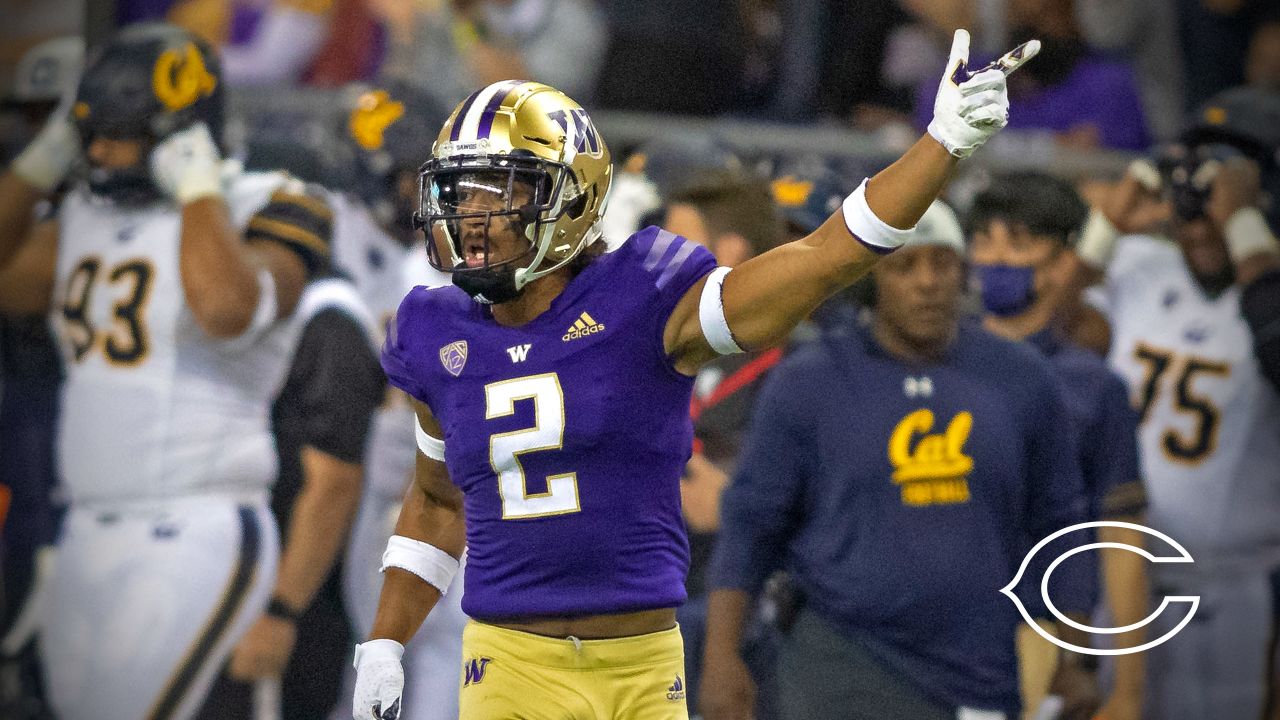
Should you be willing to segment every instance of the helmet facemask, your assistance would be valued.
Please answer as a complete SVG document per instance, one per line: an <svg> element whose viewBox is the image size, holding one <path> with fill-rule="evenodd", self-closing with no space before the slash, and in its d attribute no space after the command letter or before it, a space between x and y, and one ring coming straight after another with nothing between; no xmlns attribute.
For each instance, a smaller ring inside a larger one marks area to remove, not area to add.
<svg viewBox="0 0 1280 720"><path fill-rule="evenodd" d="M499 304L516 298L527 284L568 264L576 253L564 254L567 248L556 248L557 260L543 267L557 240L556 223L563 215L580 216L586 200L568 166L534 157L513 157L506 155L474 155L430 160L419 173L420 209L415 220L426 236L429 260L434 268L452 274L453 282L482 304ZM504 247L510 240L517 247Z"/></svg>
<svg viewBox="0 0 1280 720"><path fill-rule="evenodd" d="M124 207L140 207L163 200L164 196L154 181L149 165L148 159L155 144L155 139L148 135L137 135L125 132L113 132L111 128L104 129L82 124L79 127L83 158L81 165L85 180L92 195ZM108 167L99 165L90 159L90 147L97 138L109 140L135 142L140 145L139 162L123 167Z"/></svg>

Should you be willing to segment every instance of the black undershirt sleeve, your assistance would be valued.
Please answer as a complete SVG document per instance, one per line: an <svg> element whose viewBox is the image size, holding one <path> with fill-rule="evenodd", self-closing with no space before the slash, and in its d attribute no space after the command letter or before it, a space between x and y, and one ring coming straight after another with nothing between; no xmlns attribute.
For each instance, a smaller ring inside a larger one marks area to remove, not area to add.
<svg viewBox="0 0 1280 720"><path fill-rule="evenodd" d="M1253 335L1255 352L1262 374L1270 380L1276 388L1280 390L1280 270L1275 270L1261 276L1245 287L1242 299L1242 313Z"/></svg>
<svg viewBox="0 0 1280 720"><path fill-rule="evenodd" d="M307 325L298 346L295 362L286 387L295 391L298 438L301 446L310 446L346 462L363 463L366 440L373 413L382 401L386 380L366 333L357 320L341 310L327 308L314 316Z"/></svg>

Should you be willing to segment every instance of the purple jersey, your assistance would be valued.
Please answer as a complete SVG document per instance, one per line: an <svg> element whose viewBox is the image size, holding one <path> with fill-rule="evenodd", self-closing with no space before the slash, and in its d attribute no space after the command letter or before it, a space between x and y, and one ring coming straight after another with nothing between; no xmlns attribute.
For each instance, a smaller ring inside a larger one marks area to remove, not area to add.
<svg viewBox="0 0 1280 720"><path fill-rule="evenodd" d="M717 264L707 249L652 226L631 236L620 248L597 259L572 280L544 313L522 327L501 327L486 306L475 303L457 287L414 288L402 302L381 358L391 383L427 404L443 427L448 471L453 482L464 491L468 549L463 610L472 617L493 619L536 616L601 614L677 606L684 601L688 551L680 504L679 481L691 449L690 403L692 379L675 371L663 349L663 331L676 302Z"/></svg>

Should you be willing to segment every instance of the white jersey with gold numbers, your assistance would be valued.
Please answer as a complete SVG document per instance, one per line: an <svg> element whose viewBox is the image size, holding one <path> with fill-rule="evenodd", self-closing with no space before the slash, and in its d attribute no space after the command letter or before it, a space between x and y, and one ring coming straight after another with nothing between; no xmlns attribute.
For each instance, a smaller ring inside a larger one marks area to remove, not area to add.
<svg viewBox="0 0 1280 720"><path fill-rule="evenodd" d="M167 201L140 208L119 208L79 191L70 194L61 210L52 322L63 354L66 371L57 441L60 471L68 497L73 503L159 499L190 494L265 490L277 474L276 452L269 426L269 408L285 378L300 328L290 320L280 320L258 333L224 341L202 333L186 301L179 266L181 214L177 207ZM225 196L234 228L241 230L289 178L281 173L229 173L225 181Z"/></svg>
<svg viewBox="0 0 1280 720"><path fill-rule="evenodd" d="M1122 237L1107 274L1106 291L1113 331L1110 364L1128 383L1140 415L1139 442L1149 500L1148 523L1185 545L1195 559L1270 563L1280 557L1280 398L1274 388L1259 372L1250 332L1240 312L1240 287L1232 286L1215 299L1206 296L1187 269L1179 248L1165 239L1143 236Z"/></svg>

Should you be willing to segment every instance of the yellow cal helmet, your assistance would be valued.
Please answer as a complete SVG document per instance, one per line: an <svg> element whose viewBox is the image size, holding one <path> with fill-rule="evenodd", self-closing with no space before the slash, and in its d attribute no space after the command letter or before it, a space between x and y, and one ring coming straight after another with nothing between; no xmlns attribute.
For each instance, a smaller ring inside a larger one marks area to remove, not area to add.
<svg viewBox="0 0 1280 720"><path fill-rule="evenodd" d="M456 107L438 135L430 158L419 171L420 208L415 221L425 232L431 265L453 275L453 282L481 303L503 303L517 296L527 284L568 264L584 249L601 238L600 225L612 179L611 155L586 111L564 93L541 83L512 80L494 83L470 96ZM495 219L505 218L530 245L516 257L489 263L489 229ZM475 237L483 223L484 260L471 259L463 245L464 226ZM485 192L492 200L483 206L467 200Z"/></svg>

